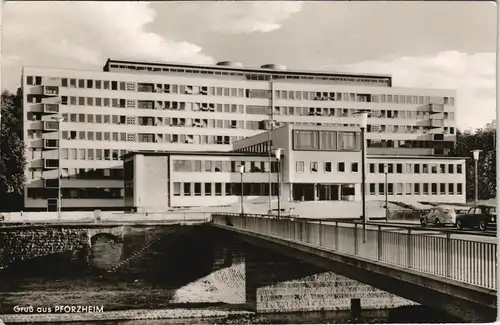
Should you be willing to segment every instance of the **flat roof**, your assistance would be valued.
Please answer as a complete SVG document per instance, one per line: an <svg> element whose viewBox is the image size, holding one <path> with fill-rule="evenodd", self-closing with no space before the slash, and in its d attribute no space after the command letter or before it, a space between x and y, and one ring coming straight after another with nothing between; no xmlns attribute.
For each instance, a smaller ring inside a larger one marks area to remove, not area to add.
<svg viewBox="0 0 500 325"><path fill-rule="evenodd" d="M391 159L428 159L442 160L444 159L457 160L472 159L469 157L456 157L440 156L418 155L383 155L379 154L373 155L368 154L366 155L370 158Z"/></svg>
<svg viewBox="0 0 500 325"><path fill-rule="evenodd" d="M314 76L328 76L351 77L361 77L383 79L387 79L392 80L392 75L386 74L353 73L342 73L322 71L298 70L282 70L252 67L241 67L213 65L205 65L191 64L168 62L149 61L123 60L108 58L103 68L105 72L111 63L122 64L136 64L163 67L192 68L227 71L248 72L268 74L289 75L294 74Z"/></svg>
<svg viewBox="0 0 500 325"><path fill-rule="evenodd" d="M136 155L153 156L165 156L176 155L209 156L249 156L268 157L268 153L246 153L238 152L208 151L132 151L121 156L122 160Z"/></svg>
<svg viewBox="0 0 500 325"><path fill-rule="evenodd" d="M126 154L121 156L122 160L136 155L153 156L168 156L172 155L197 156L226 156L239 157L243 156L256 157L268 157L268 153L258 153L238 152L230 151L226 152L222 151L131 151ZM424 159L428 160L430 159L441 160L445 159L452 160L459 160L470 159L470 157L452 157L430 156L420 156L412 155L414 156L405 155L407 156L399 155L372 155L368 154L366 158L377 159L377 158L384 159Z"/></svg>

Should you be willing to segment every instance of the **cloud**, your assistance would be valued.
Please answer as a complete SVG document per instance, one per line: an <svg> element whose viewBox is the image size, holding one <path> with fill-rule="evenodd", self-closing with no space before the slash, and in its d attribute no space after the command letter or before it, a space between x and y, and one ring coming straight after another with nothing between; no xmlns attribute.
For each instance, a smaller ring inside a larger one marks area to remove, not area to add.
<svg viewBox="0 0 500 325"><path fill-rule="evenodd" d="M298 12L302 9L303 3L296 1L277 1L273 2L263 1L250 1L246 2L217 2L208 7L208 17L210 26L214 31L237 34L248 34L258 32L265 33L273 31L282 27L282 22L288 19L294 14Z"/></svg>
<svg viewBox="0 0 500 325"><path fill-rule="evenodd" d="M8 2L3 7L3 39L2 50L4 55L19 56L22 65L80 67L87 68L84 64L102 66L108 57L131 59L209 64L214 62L213 58L203 53L202 47L186 42L169 40L158 34L147 31L147 25L154 21L156 14L149 3L139 2L29 2Z"/></svg>
<svg viewBox="0 0 500 325"><path fill-rule="evenodd" d="M496 111L496 71L495 53L478 53L470 54L453 51L445 51L432 56L405 57L376 61L366 61L343 65L329 65L322 68L341 70L347 72L383 73L393 75L393 87L404 87L450 89L456 90L457 96L456 102L457 108L457 124L460 129L475 128L483 127L495 117Z"/></svg>

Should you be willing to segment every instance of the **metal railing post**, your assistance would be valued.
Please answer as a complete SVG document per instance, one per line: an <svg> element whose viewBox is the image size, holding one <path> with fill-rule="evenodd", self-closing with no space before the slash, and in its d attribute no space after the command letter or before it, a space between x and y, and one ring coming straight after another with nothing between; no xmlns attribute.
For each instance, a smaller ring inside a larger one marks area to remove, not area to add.
<svg viewBox="0 0 500 325"><path fill-rule="evenodd" d="M446 253L446 260L445 264L446 270L446 277L451 277L452 258L451 243L451 235L450 233L446 233L446 249L445 247Z"/></svg>
<svg viewBox="0 0 500 325"><path fill-rule="evenodd" d="M412 268L413 260L413 243L411 229L408 229L407 236L407 266L408 268Z"/></svg>
<svg viewBox="0 0 500 325"><path fill-rule="evenodd" d="M355 223L354 232L354 254L357 255L358 253L358 243L357 236L358 230L357 223Z"/></svg>
<svg viewBox="0 0 500 325"><path fill-rule="evenodd" d="M338 222L335 222L334 233L334 238L335 244L334 248L335 250L339 250L339 231Z"/></svg>
<svg viewBox="0 0 500 325"><path fill-rule="evenodd" d="M382 259L382 232L381 227L379 224L377 231L377 247L378 245L377 254L377 259L380 260Z"/></svg>
<svg viewBox="0 0 500 325"><path fill-rule="evenodd" d="M318 240L319 246L322 246L322 224L320 219L318 226L318 234L319 236Z"/></svg>

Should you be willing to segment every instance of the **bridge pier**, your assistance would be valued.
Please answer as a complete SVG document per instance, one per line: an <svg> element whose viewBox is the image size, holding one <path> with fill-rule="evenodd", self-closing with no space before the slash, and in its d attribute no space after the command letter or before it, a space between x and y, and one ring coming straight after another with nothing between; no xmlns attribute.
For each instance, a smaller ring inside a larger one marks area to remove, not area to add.
<svg viewBox="0 0 500 325"><path fill-rule="evenodd" d="M414 305L415 303L405 299L367 285L305 262L271 252L252 248L252 252L247 253L245 257L245 293L247 305L255 311L261 313L286 312L299 312L329 310L351 310L351 299L359 299L359 309L375 309L392 308L401 306Z"/></svg>

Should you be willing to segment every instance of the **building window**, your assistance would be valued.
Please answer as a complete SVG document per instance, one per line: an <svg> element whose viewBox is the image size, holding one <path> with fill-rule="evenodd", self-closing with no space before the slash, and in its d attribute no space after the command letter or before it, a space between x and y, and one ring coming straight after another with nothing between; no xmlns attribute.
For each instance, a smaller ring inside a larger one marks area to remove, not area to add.
<svg viewBox="0 0 500 325"><path fill-rule="evenodd" d="M419 183L415 183L414 186L414 194L416 195L420 195L420 185Z"/></svg>
<svg viewBox="0 0 500 325"><path fill-rule="evenodd" d="M414 172L415 174L419 174L420 172L420 164L414 164Z"/></svg>
<svg viewBox="0 0 500 325"><path fill-rule="evenodd" d="M174 182L173 184L173 188L174 196L180 196L180 188L181 186L179 182Z"/></svg>
<svg viewBox="0 0 500 325"><path fill-rule="evenodd" d="M222 194L222 183L215 183L215 195L217 196L221 196Z"/></svg>
<svg viewBox="0 0 500 325"><path fill-rule="evenodd" d="M357 150L358 148L356 141L357 142L356 132L339 132L339 150Z"/></svg>
<svg viewBox="0 0 500 325"><path fill-rule="evenodd" d="M446 184L444 183L440 183L440 193L438 194L445 195L446 193Z"/></svg>
<svg viewBox="0 0 500 325"><path fill-rule="evenodd" d="M385 183L379 183L378 186L379 190L378 191L379 195L384 195L385 193Z"/></svg>
<svg viewBox="0 0 500 325"><path fill-rule="evenodd" d="M369 186L370 195L376 195L376 184L374 183L370 183Z"/></svg>
<svg viewBox="0 0 500 325"><path fill-rule="evenodd" d="M311 166L311 172L318 172L318 162L311 162L310 168Z"/></svg>
<svg viewBox="0 0 500 325"><path fill-rule="evenodd" d="M444 164L440 164L439 167L440 167L439 169L441 174L445 174L446 172L446 165Z"/></svg>
<svg viewBox="0 0 500 325"><path fill-rule="evenodd" d="M305 165L303 161L297 161L296 164L296 171L299 172L304 172Z"/></svg>
<svg viewBox="0 0 500 325"><path fill-rule="evenodd" d="M462 166L463 165L459 164L456 166L456 170L457 174L462 174Z"/></svg>
<svg viewBox="0 0 500 325"><path fill-rule="evenodd" d="M354 172L358 172L358 164L357 162L353 162L352 164L351 162L351 171Z"/></svg>
<svg viewBox="0 0 500 325"><path fill-rule="evenodd" d="M436 174L437 172L437 166L436 164L432 164L431 166L431 170L432 174Z"/></svg>
<svg viewBox="0 0 500 325"><path fill-rule="evenodd" d="M448 186L448 194L450 195L454 195L454 185L453 183L449 183Z"/></svg>
<svg viewBox="0 0 500 325"><path fill-rule="evenodd" d="M425 195L429 195L429 185L428 183L424 183L423 186L423 193L421 194Z"/></svg>
<svg viewBox="0 0 500 325"><path fill-rule="evenodd" d="M422 173L426 174L430 172L429 171L428 164L423 164L422 167Z"/></svg>
<svg viewBox="0 0 500 325"><path fill-rule="evenodd" d="M399 195L403 195L403 184L401 183L397 183L396 185L397 185L396 187L397 193L395 194Z"/></svg>
<svg viewBox="0 0 500 325"><path fill-rule="evenodd" d="M332 172L332 163L330 162L325 162L324 165L324 171L327 172Z"/></svg>
<svg viewBox="0 0 500 325"><path fill-rule="evenodd" d="M204 188L205 186L205 196L211 196L212 194L212 183L205 183Z"/></svg>
<svg viewBox="0 0 500 325"><path fill-rule="evenodd" d="M403 168L402 164L396 164L396 173L401 174L403 172Z"/></svg>
<svg viewBox="0 0 500 325"><path fill-rule="evenodd" d="M185 183L183 184L184 190L183 195L186 196L191 196L191 183Z"/></svg>
<svg viewBox="0 0 500 325"><path fill-rule="evenodd" d="M454 165L452 164L448 164L448 172L449 174L453 174L454 172Z"/></svg>
<svg viewBox="0 0 500 325"><path fill-rule="evenodd" d="M230 196L233 195L232 185L234 184L230 183L225 183L225 194L226 196Z"/></svg>
<svg viewBox="0 0 500 325"><path fill-rule="evenodd" d="M387 184L388 190L387 188L388 195L394 195L394 185L393 183L389 183Z"/></svg>
<svg viewBox="0 0 500 325"><path fill-rule="evenodd" d="M432 183L431 186L431 195L437 195L437 183Z"/></svg>
<svg viewBox="0 0 500 325"><path fill-rule="evenodd" d="M341 172L345 172L345 163L343 162L339 162L338 165L338 171Z"/></svg>
<svg viewBox="0 0 500 325"><path fill-rule="evenodd" d="M197 196L201 196L201 183L194 183L194 195Z"/></svg>
<svg viewBox="0 0 500 325"><path fill-rule="evenodd" d="M369 166L369 172L371 173L375 173L375 165L374 163L370 163Z"/></svg>
<svg viewBox="0 0 500 325"><path fill-rule="evenodd" d="M457 189L456 193L457 192L456 194L458 195L462 195L463 193L463 187L462 183L457 183ZM458 166L460 166L459 164Z"/></svg>
<svg viewBox="0 0 500 325"><path fill-rule="evenodd" d="M319 131L320 135L320 149L323 150L336 150L337 148L337 132L333 131Z"/></svg>
<svg viewBox="0 0 500 325"><path fill-rule="evenodd" d="M384 174L385 173L384 169L384 165L383 163L379 163L378 166L378 173Z"/></svg>
<svg viewBox="0 0 500 325"><path fill-rule="evenodd" d="M294 133L294 150L318 150L318 133L317 131L295 130Z"/></svg>

